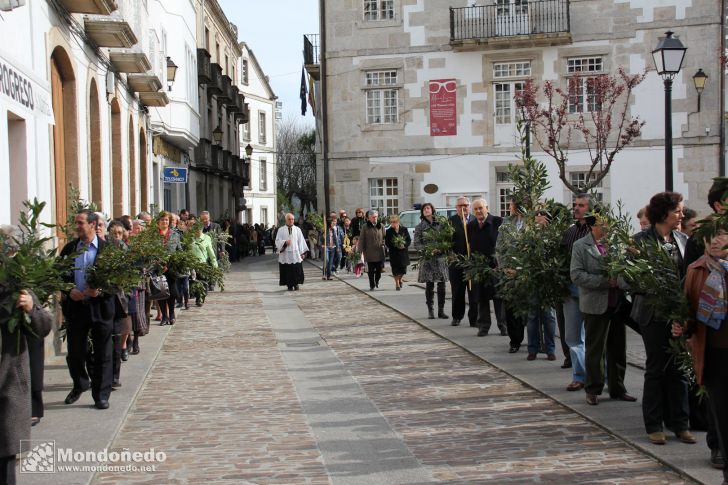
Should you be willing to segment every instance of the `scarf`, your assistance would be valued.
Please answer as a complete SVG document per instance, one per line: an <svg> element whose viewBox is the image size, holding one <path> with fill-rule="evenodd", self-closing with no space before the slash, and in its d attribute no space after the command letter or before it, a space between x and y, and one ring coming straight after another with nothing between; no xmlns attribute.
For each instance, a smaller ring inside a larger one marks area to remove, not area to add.
<svg viewBox="0 0 728 485"><path fill-rule="evenodd" d="M720 259L716 260L720 264L724 271L720 271L716 269L713 269L706 280L700 294L698 308L696 314L696 319L707 326L715 330L719 330L728 312L728 302L726 299L726 293L725 271L728 271L728 261Z"/></svg>

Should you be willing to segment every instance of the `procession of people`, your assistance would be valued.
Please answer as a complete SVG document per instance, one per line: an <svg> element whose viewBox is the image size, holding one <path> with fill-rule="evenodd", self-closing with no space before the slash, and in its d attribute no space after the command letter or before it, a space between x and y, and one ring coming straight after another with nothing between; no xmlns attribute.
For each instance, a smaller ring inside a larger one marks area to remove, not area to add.
<svg viewBox="0 0 728 485"><path fill-rule="evenodd" d="M684 207L681 194L664 191L652 197L640 215L648 219L633 240L658 242L677 274L686 277L684 286L694 317L682 322L667 321L655 311L648 295L632 291L624 280L607 274L609 216L589 194L576 194L571 214L573 223L563 232L560 247L568 267L552 269L568 273L569 289L560 304L543 306L537 293L519 302L508 296L493 276L471 280L460 261L482 257L491 272L515 273L501 252L532 225L549 225L553 215L543 212L526 218L519 199L511 197L509 217L493 215L484 199L457 198L456 213L449 220L436 216L433 204L423 203L413 239L396 214L385 218L375 209L356 208L354 219L349 219L345 210L330 213L319 226L288 212L282 225L269 234L249 239L256 248L259 239L269 240L278 262L280 287L300 292L304 283L304 259L322 259L321 279L332 280L343 271L357 278L366 272L370 291L403 290L408 277L424 290L423 319L447 319L456 328L466 317L475 337L488 337L494 323L500 335L509 337L503 351L517 356L526 339L528 362L545 352L547 361L556 361L556 331L563 340L564 366L571 375L563 389L568 392L583 391L587 405L598 406L605 392L612 401L637 402L625 386L627 326L637 331L643 339L646 355L644 382L641 403L647 440L656 445L667 444L667 429L682 443L693 444L697 441L693 434L687 377L669 353L671 337L687 334L692 336L697 382L708 390L707 423L711 465L724 469L728 411L728 356L726 230L705 241L689 238L683 233ZM198 262L218 269L219 259L230 254L230 243L216 234L234 232L231 225L212 222L209 212L201 211L199 219L189 212L129 215L108 222L97 212L82 209L74 218L75 237L63 246L59 258L73 258L73 270L67 277L69 287L61 299L67 338L67 364L72 388L64 402L71 406L89 389L96 409L109 409L112 391L121 385L125 361L142 351L140 343L156 320L162 326L175 324L179 311L189 311L192 297L199 308L205 300L195 293L196 275L164 267L157 276L166 282L168 293L159 298L149 286L111 293L87 285L88 271L108 247L128 247L129 241L151 226L169 255L188 247ZM15 303L27 314L35 332L25 334L21 348L12 351L5 325L2 336L3 359L0 365L0 402L9 413L0 421L3 436L26 437L43 416L42 376L31 350L49 333L51 316L28 290L22 292ZM8 440L0 441L0 473L11 474L17 449ZM723 213L725 180L712 188L708 203L716 213ZM447 248L425 251L445 227L451 229ZM32 386L18 393L14 374L26 375ZM410 261L410 248L419 252L420 260ZM446 309L448 284L451 296L450 307ZM386 276L388 259L392 282ZM2 229L11 236L13 228Z"/></svg>

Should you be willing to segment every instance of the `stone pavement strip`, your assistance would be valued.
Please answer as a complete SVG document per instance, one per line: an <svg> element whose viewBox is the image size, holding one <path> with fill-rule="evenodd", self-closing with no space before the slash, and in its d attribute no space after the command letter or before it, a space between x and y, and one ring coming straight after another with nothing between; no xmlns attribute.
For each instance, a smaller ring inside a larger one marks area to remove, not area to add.
<svg viewBox="0 0 728 485"><path fill-rule="evenodd" d="M168 335L154 365L111 448L116 450L156 448L168 456L153 472L141 474L98 473L94 483L422 483L434 481L448 483L686 483L686 479L577 414L357 290L338 281L321 281L314 266L306 266L307 281L300 292L287 292L276 286L277 268L272 258L258 258L237 266L229 276L225 293L214 292L196 319L181 318Z"/></svg>
<svg viewBox="0 0 728 485"><path fill-rule="evenodd" d="M130 405L127 416L89 409L59 406L72 424L73 430L52 422L56 409L48 410L46 436L64 436L66 446L89 450L89 443L117 451L161 450L167 457L148 472L97 472L91 483L195 484L200 483L258 484L519 483L693 483L686 478L566 407L417 324L413 320L341 281L321 281L317 268L306 264L307 282L298 293L277 286L277 263L272 257L248 258L228 275L225 292L212 293L202 311L182 312L174 328L151 329L162 349L147 356L150 371L140 370L138 393L132 375L121 375ZM56 474L47 483L89 483L82 475ZM112 396L112 410L126 411L120 398ZM38 483L25 474L19 483Z"/></svg>

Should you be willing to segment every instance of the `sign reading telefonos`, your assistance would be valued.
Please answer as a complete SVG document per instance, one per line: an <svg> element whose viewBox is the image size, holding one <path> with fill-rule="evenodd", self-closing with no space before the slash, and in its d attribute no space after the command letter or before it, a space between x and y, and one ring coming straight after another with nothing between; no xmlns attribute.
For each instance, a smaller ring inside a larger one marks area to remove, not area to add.
<svg viewBox="0 0 728 485"><path fill-rule="evenodd" d="M187 183L188 179L188 168L165 167L162 174L163 182L168 183Z"/></svg>

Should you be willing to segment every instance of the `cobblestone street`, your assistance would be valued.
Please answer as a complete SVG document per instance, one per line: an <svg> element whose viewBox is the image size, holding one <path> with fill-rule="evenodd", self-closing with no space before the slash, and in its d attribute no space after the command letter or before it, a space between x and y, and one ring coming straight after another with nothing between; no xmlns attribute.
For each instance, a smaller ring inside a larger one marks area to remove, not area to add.
<svg viewBox="0 0 728 485"><path fill-rule="evenodd" d="M428 483L687 483L685 478L574 412L417 324L412 320L341 281L321 281L319 269L306 264L306 283L299 292L289 293L277 286L277 264L268 256L236 265L227 279L226 291L212 293L203 311L192 309L174 325L111 448L115 450L153 448L164 451L168 458L149 474L97 473L93 483Z"/></svg>

